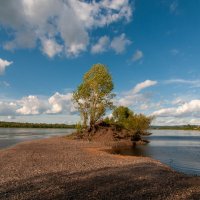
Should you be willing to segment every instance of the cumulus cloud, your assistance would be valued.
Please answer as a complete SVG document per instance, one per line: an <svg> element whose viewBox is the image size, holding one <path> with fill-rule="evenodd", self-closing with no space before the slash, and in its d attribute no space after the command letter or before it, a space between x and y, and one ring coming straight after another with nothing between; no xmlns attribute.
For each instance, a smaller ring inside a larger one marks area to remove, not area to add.
<svg viewBox="0 0 200 200"><path fill-rule="evenodd" d="M64 47L53 40L51 39L45 39L43 40L42 41L43 50L42 51L51 58L55 56L55 55L60 53L62 50L63 48Z"/></svg>
<svg viewBox="0 0 200 200"><path fill-rule="evenodd" d="M176 107L164 108L156 111L152 113L154 116L165 117L192 117L190 116L196 117L200 117L200 100L196 99L197 100L192 100L188 102L183 103L183 104Z"/></svg>
<svg viewBox="0 0 200 200"><path fill-rule="evenodd" d="M50 103L50 109L45 113L52 114L63 113L67 113L74 112L75 110L71 100L72 100L72 93L70 93L63 95L65 94L61 94L57 92L55 94L48 99L49 105Z"/></svg>
<svg viewBox="0 0 200 200"><path fill-rule="evenodd" d="M104 36L100 38L99 38L98 42L94 45L92 46L91 51L93 54L100 53L107 51L107 49L109 45L109 38L108 36Z"/></svg>
<svg viewBox="0 0 200 200"><path fill-rule="evenodd" d="M137 51L133 54L132 59L133 61L137 61L143 58L143 52L140 50L135 50Z"/></svg>
<svg viewBox="0 0 200 200"><path fill-rule="evenodd" d="M83 51L85 51L90 41L88 33L94 29L103 27L120 20L130 21L132 14L132 9L129 0L108 0L96 1L98 0L90 1L68 0L43 0L39 1L31 0L26 1L22 0L14 1L12 0L0 1L0 22L1 26L10 30L12 35L12 40L6 41L4 44L4 48L10 50L21 48L34 48L37 44L41 44L42 51L49 56L52 57L60 53L62 49L64 54L68 56L76 56ZM123 45L120 45L118 40L118 45L114 44L114 48L119 48L119 52L123 51ZM63 49L60 45L61 41L63 45ZM125 41L126 45L129 41Z"/></svg>
<svg viewBox="0 0 200 200"><path fill-rule="evenodd" d="M110 39L108 36L104 36L100 38L99 39L96 44L93 45L91 49L91 52L94 54L101 53L107 51L109 50L107 49L111 49L115 51L115 53L120 54L124 52L127 46L131 44L131 41L127 39L125 34L124 33L120 35L115 37L111 40Z"/></svg>
<svg viewBox="0 0 200 200"><path fill-rule="evenodd" d="M22 98L19 102L18 100L18 106L19 104L20 108L16 110L16 113L23 115L36 115L44 112L46 108L46 106L44 102L40 100L39 100L37 96L34 96L30 95L30 96Z"/></svg>
<svg viewBox="0 0 200 200"><path fill-rule="evenodd" d="M15 115L17 107L17 103L13 102L1 101L0 104L0 115L3 116Z"/></svg>
<svg viewBox="0 0 200 200"><path fill-rule="evenodd" d="M0 75L1 75L6 71L4 70L14 62L10 61L12 62L5 60L4 60L0 58Z"/></svg>
<svg viewBox="0 0 200 200"><path fill-rule="evenodd" d="M127 46L131 44L131 41L127 39L125 34L124 33L119 36L115 37L114 37L111 43L111 45L110 45L113 50L118 54L120 54L124 52Z"/></svg>
<svg viewBox="0 0 200 200"><path fill-rule="evenodd" d="M8 41L3 45L4 49L12 51L18 48L26 48L30 49L35 47L36 45L36 38L35 33L30 30L20 30L14 33L15 34L14 38L10 41Z"/></svg>
<svg viewBox="0 0 200 200"><path fill-rule="evenodd" d="M127 92L126 94L123 94L119 96L114 103L119 106L134 106L139 104L140 103L147 103L148 97L148 95L142 94L135 94Z"/></svg>
<svg viewBox="0 0 200 200"><path fill-rule="evenodd" d="M55 94L49 97L39 97L34 95L30 95L22 98L23 99L8 101L1 101L0 104L0 116L22 116L31 115L52 114L68 114L76 112L71 100L72 99L72 95L71 93L63 94L56 92Z"/></svg>
<svg viewBox="0 0 200 200"><path fill-rule="evenodd" d="M140 104L140 106L143 105L141 108L142 109L147 109L147 106L144 106L150 100L151 94L141 94L140 92L144 89L152 86L157 84L157 81L147 80L146 81L139 83L131 90L123 94L119 95L120 97L116 100L115 104L124 106L128 106Z"/></svg>

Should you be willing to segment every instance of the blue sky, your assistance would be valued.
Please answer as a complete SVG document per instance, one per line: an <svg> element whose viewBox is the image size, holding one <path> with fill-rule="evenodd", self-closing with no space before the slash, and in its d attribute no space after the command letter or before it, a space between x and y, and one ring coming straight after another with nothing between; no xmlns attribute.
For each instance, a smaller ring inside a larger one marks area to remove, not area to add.
<svg viewBox="0 0 200 200"><path fill-rule="evenodd" d="M109 70L112 75L115 86L114 91L117 95L114 104L128 106L135 111L149 115L155 115L156 119L152 122L157 125L192 124L200 124L200 65L200 39L200 0L149 0L104 0L100 1L48 0L35 1L31 0L2 0L0 6L0 120L11 121L34 122L67 123L77 122L79 118L73 107L71 100L71 93L81 81L83 75L94 63L102 63L108 66Z"/></svg>

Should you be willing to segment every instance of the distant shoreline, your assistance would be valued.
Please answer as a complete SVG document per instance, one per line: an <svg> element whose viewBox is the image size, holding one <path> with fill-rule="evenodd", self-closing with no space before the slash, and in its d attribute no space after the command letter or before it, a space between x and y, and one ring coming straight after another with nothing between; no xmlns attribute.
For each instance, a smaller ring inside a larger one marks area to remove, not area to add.
<svg viewBox="0 0 200 200"><path fill-rule="evenodd" d="M14 122L10 122L0 121L0 128L52 128L69 129L74 129L76 125L74 124L69 124L71 125L65 124L60 124L56 123L56 124L38 123L28 123Z"/></svg>
<svg viewBox="0 0 200 200"><path fill-rule="evenodd" d="M12 122L0 121L0 128L52 128L69 129L74 129L76 128L76 124L66 124L56 123L52 124L44 123L35 123L17 122ZM155 130L189 130L200 131L200 126L196 125L176 125L172 126L151 126L150 129Z"/></svg>
<svg viewBox="0 0 200 200"><path fill-rule="evenodd" d="M155 130L189 130L200 131L200 126L194 125L182 125L178 126L151 126L150 129Z"/></svg>

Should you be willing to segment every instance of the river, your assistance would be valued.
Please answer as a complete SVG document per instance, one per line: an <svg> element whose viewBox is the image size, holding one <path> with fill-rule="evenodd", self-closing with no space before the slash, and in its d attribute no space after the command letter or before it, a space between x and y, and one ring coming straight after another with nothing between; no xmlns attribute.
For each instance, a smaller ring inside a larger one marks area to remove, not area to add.
<svg viewBox="0 0 200 200"><path fill-rule="evenodd" d="M21 142L28 141L36 139L48 138L50 137L67 135L73 132L75 130L73 129L57 129L35 128L0 128L0 149L8 147L16 144Z"/></svg>
<svg viewBox="0 0 200 200"><path fill-rule="evenodd" d="M153 134L145 138L151 142L146 145L138 145L135 150L131 152L132 155L145 156L151 157L162 162L166 164L177 171L182 172L187 174L196 175L200 176L200 132L198 131L173 130L149 130Z"/></svg>

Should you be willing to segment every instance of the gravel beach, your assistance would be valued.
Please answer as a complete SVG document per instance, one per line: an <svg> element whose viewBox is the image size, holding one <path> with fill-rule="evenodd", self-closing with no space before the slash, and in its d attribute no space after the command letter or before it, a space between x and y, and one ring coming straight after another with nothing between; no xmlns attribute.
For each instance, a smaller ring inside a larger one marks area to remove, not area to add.
<svg viewBox="0 0 200 200"><path fill-rule="evenodd" d="M98 142L77 141L59 137L32 141L22 143L7 149L0 150L0 199L35 199L33 200L48 199L79 199L83 200L88 199L133 199L137 200L152 199L176 199L186 199L191 200L193 199L200 200L200 177L195 177L187 176L183 174L175 172L163 164L150 158L127 156L112 155L104 151L106 147Z"/></svg>

